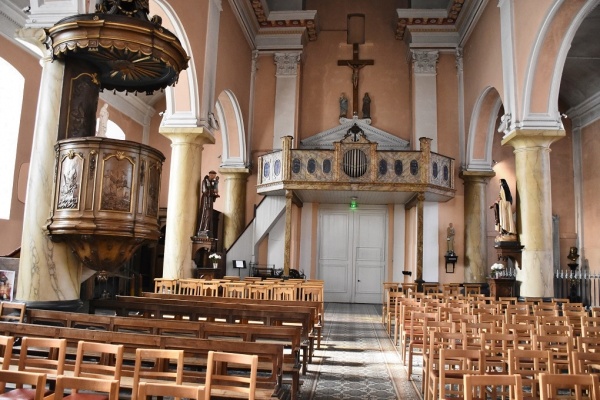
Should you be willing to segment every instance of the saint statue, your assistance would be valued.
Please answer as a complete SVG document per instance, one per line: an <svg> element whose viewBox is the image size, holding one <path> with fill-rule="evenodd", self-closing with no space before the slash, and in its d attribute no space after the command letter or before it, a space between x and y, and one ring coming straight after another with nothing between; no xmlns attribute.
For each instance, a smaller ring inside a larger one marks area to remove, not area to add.
<svg viewBox="0 0 600 400"><path fill-rule="evenodd" d="M370 97L368 93L365 93L364 98L363 96L362 116L362 118L370 118L370 109L371 101Z"/></svg>
<svg viewBox="0 0 600 400"><path fill-rule="evenodd" d="M101 137L106 137L107 128L109 117L108 107L108 103L105 103L102 107L99 113L98 122L98 127L97 131L96 136Z"/></svg>
<svg viewBox="0 0 600 400"><path fill-rule="evenodd" d="M449 225L447 229L447 254L454 254L454 244L455 230L453 226L453 223L449 223Z"/></svg>
<svg viewBox="0 0 600 400"><path fill-rule="evenodd" d="M212 226L213 204L216 198L220 197L218 194L218 186L219 178L215 171L211 170L202 180L200 189L201 197L200 196L198 215L199 219L196 237L211 237L212 233L211 230Z"/></svg>
<svg viewBox="0 0 600 400"><path fill-rule="evenodd" d="M348 100L345 94L346 93L342 93L339 100L340 106L340 112L339 117L341 118L345 118L347 117L348 105Z"/></svg>
<svg viewBox="0 0 600 400"><path fill-rule="evenodd" d="M517 241L516 235L517 233L513 217L512 206L512 196L508 185L505 179L500 179L500 191L498 200L489 208L494 208L495 220L495 227L499 234L495 241Z"/></svg>

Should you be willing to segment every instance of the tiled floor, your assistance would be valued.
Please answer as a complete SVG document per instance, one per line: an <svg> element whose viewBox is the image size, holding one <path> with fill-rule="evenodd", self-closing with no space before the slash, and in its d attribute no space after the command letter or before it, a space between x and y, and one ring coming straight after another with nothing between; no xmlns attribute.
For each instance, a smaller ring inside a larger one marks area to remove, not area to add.
<svg viewBox="0 0 600 400"><path fill-rule="evenodd" d="M396 399L409 400L416 400L421 398L412 381L408 381L406 368L402 363L400 357L382 325L379 305L327 303L325 311L325 324L321 349L315 351L315 356L308 372L304 377L299 398L303 400L313 399L320 400L392 400ZM416 383L420 386L420 381Z"/></svg>

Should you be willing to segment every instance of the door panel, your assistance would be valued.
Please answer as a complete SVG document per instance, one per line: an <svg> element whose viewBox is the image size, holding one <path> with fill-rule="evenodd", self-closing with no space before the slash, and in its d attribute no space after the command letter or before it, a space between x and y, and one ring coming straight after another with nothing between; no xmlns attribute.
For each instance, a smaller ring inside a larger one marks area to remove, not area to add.
<svg viewBox="0 0 600 400"><path fill-rule="evenodd" d="M340 302L350 302L352 293L351 289L351 284L353 280L351 274L351 249L352 243L351 238L352 230L350 226L353 222L349 217L347 210L329 210L329 212L321 213L319 220L320 227L319 228L319 263L320 279L324 279L325 301Z"/></svg>
<svg viewBox="0 0 600 400"><path fill-rule="evenodd" d="M356 215L356 222L354 231L355 245L355 270L356 280L354 298L353 302L360 303L380 303L382 295L382 285L384 273L386 256L385 250L387 221L386 210L378 209L376 210L366 210Z"/></svg>
<svg viewBox="0 0 600 400"><path fill-rule="evenodd" d="M382 284L386 262L386 252L387 212L385 208L366 209L351 211L340 205L340 209L324 208L319 211L319 252L318 265L319 277L325 280L325 301L340 302L377 303L381 301Z"/></svg>

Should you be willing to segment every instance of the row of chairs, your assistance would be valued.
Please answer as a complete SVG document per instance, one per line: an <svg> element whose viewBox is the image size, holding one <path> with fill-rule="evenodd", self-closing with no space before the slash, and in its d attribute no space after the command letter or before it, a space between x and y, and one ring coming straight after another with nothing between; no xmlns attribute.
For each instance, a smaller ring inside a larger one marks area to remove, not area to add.
<svg viewBox="0 0 600 400"><path fill-rule="evenodd" d="M465 400L500 399L522 400L526 397L521 377L520 375L474 375L468 374L463 377L463 393L460 393ZM558 374L541 373L539 378L540 384L540 398L545 400L554 399L598 399L599 395L598 375L573 375L566 381L564 375Z"/></svg>
<svg viewBox="0 0 600 400"><path fill-rule="evenodd" d="M226 390L232 392L241 393L249 399L255 399L258 359L257 355L249 355L211 351L208 355L205 383L201 385L183 382L184 364L184 351L163 349L137 349L133 370L123 367L123 345L110 344L86 341L79 341L74 366L66 363L67 344L66 339L58 339L27 337L22 338L17 370L13 371L9 370L14 341L13 337L0 335L0 346L4 347L0 377L0 399L38 400L45 399L93 400L98 399L98 393L104 394L104 398L117 400L122 387L131 387L131 400L145 399L149 396L165 396L209 400L213 392ZM125 374L130 378L132 373L132 385L122 385ZM235 366L235 374L228 373L228 366ZM13 390L7 390L7 383L13 384ZM240 374L241 369L249 371L249 374Z"/></svg>
<svg viewBox="0 0 600 400"><path fill-rule="evenodd" d="M288 280L275 279L259 280L215 280L193 279L175 279L155 278L155 293L168 293L188 295L210 296L214 297L218 296L240 298L246 298L268 300L286 300L323 301L324 293L323 280L310 280L306 281L302 279L296 280L292 279Z"/></svg>
<svg viewBox="0 0 600 400"><path fill-rule="evenodd" d="M482 352L489 368L484 373L509 373L509 350L515 352L529 352L522 356L530 360L523 365L535 365L531 357L537 352L545 352L558 367L556 372L576 372L575 362L577 350L583 355L597 345L600 350L600 342L596 333L600 328L589 332L595 335L578 336L576 349L574 330L568 315L533 315L542 310L541 303L519 304L514 298L497 301L476 294L468 297L451 297L446 299L409 292L391 291L387 295L388 299L393 298L394 302L387 302L389 326L394 325L394 341L400 340L400 350L405 364L408 356L409 377L412 373L413 356L423 355L423 390L426 398L435 399L442 398L442 384L435 380L436 374L443 374L441 362L439 358L440 348L453 347L458 350ZM581 325L595 326L600 324L581 307L579 319L588 318ZM568 308L564 308L564 313L569 313ZM538 382L532 385L537 387Z"/></svg>

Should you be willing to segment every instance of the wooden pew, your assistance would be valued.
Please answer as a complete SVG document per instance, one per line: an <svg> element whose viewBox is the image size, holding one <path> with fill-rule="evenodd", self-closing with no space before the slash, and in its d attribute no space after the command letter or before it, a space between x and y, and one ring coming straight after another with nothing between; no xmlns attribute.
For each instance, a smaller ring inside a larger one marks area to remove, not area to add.
<svg viewBox="0 0 600 400"><path fill-rule="evenodd" d="M161 320L141 318L83 314L84 313L29 309L26 315L27 323L88 329L102 329L114 332L140 333L158 335L172 335L194 337L206 339L223 338L231 338L251 342L264 341L282 343L288 350L284 355L284 372L292 374L292 382L298 384L299 379L298 374L300 361L301 339L301 327L295 326L274 326L213 323L201 321L171 320ZM302 357L302 372L306 373L307 354Z"/></svg>
<svg viewBox="0 0 600 400"><path fill-rule="evenodd" d="M254 304L245 304L237 299L238 303L224 303L220 301L202 301L163 299L126 296L117 296L117 299L105 299L91 300L89 304L89 313L95 313L97 309L112 310L119 316L143 316L149 318L155 318L188 319L194 321L204 320L211 321L219 320L229 323L244 323L253 322L268 325L298 324L303 327L302 338L309 343L308 357L310 362L314 347L314 336L311 334L316 313L316 308L297 306L285 306Z"/></svg>
<svg viewBox="0 0 600 400"><path fill-rule="evenodd" d="M30 336L35 337L45 337L66 338L71 350L75 349L79 340L124 344L128 359L133 359L136 348L184 349L187 363L184 375L184 382L203 384L207 355L210 350L258 355L261 362L262 371L257 380L257 399L269 399L280 394L284 346L280 344L262 342L258 343L224 340L211 340L187 337L163 336L134 333L121 333L117 335L110 331L70 328L23 323L19 324L0 322L0 333L16 337ZM122 388L132 389L133 364L124 362L121 384ZM69 360L65 366L66 371L72 371L74 366L74 360ZM233 393L220 393L223 397L232 398L238 398L239 394ZM295 398L295 392L291 396Z"/></svg>
<svg viewBox="0 0 600 400"><path fill-rule="evenodd" d="M310 308L316 308L317 312L312 326L321 330L324 324L320 317L324 312L324 306L323 302L319 301L291 300L293 301L283 300L251 299L243 299L243 303L248 304L262 304L271 305L294 306L300 306ZM147 297L163 299L173 299L197 301L216 301L226 303L239 303L241 299L221 297L213 297L194 295L173 294L146 292L142 292L142 297Z"/></svg>

